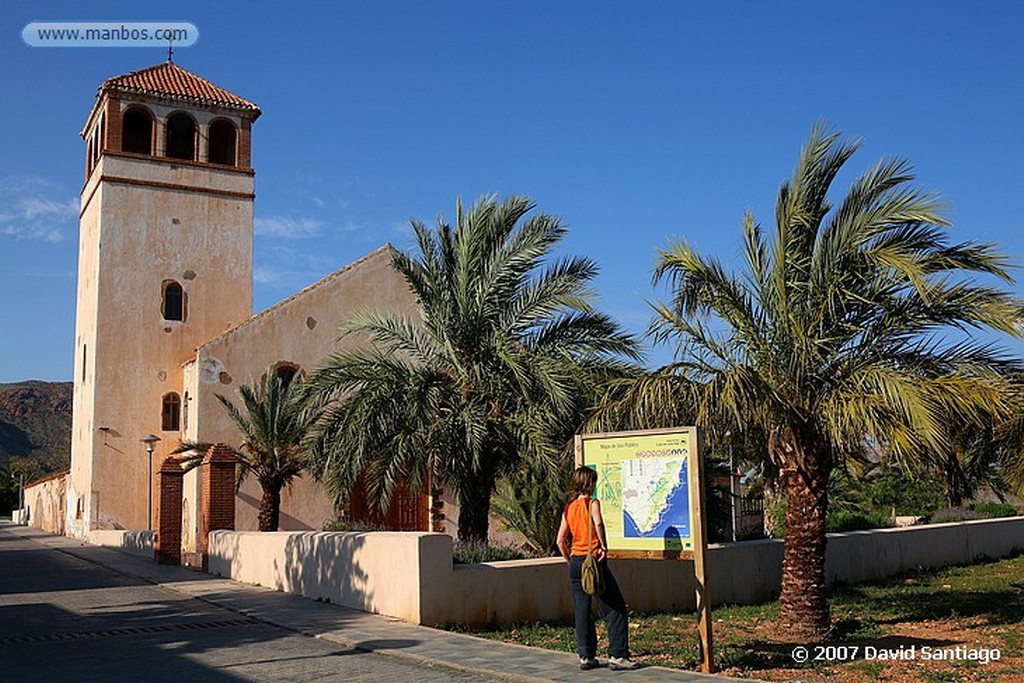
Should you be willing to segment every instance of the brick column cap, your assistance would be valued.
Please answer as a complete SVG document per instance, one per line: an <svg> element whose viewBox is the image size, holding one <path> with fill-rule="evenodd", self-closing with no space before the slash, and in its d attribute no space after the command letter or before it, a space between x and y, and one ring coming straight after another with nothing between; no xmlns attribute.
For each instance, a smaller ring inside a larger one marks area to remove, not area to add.
<svg viewBox="0 0 1024 683"><path fill-rule="evenodd" d="M184 471L181 465L181 461L175 456L169 456L164 459L159 470L159 474L171 475L184 474Z"/></svg>
<svg viewBox="0 0 1024 683"><path fill-rule="evenodd" d="M234 464L237 460L232 450L226 445L222 443L215 443L210 449L204 459L204 463L228 462Z"/></svg>

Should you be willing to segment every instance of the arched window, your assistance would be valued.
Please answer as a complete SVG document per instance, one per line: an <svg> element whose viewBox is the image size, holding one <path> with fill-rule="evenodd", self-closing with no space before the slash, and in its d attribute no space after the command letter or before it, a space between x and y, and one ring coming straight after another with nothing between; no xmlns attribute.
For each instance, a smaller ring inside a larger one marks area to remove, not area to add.
<svg viewBox="0 0 1024 683"><path fill-rule="evenodd" d="M218 119L211 124L209 130L209 162L211 163L234 166L236 162L236 141L237 137L235 126L229 121L222 119Z"/></svg>
<svg viewBox="0 0 1024 683"><path fill-rule="evenodd" d="M121 145L122 151L144 154L152 154L152 142L153 120L152 116L146 109L134 108L125 112L122 121L122 134Z"/></svg>
<svg viewBox="0 0 1024 683"><path fill-rule="evenodd" d="M188 390L184 392L181 414L181 430L187 432L188 429L189 405L190 398Z"/></svg>
<svg viewBox="0 0 1024 683"><path fill-rule="evenodd" d="M181 402L178 394L173 392L165 395L162 400L162 412L161 419L163 431L179 431L180 427L180 422Z"/></svg>
<svg viewBox="0 0 1024 683"><path fill-rule="evenodd" d="M162 302L162 314L164 319L170 321L184 321L186 314L186 295L181 285L173 280L165 280L163 283Z"/></svg>
<svg viewBox="0 0 1024 683"><path fill-rule="evenodd" d="M186 160L195 160L195 146L196 128L195 123L191 117L184 113L178 112L169 117L166 124L166 133L165 156L169 158L174 158Z"/></svg>
<svg viewBox="0 0 1024 683"><path fill-rule="evenodd" d="M282 387L286 389L300 371L300 367L293 363L283 361L275 364L273 371L277 378L280 380Z"/></svg>

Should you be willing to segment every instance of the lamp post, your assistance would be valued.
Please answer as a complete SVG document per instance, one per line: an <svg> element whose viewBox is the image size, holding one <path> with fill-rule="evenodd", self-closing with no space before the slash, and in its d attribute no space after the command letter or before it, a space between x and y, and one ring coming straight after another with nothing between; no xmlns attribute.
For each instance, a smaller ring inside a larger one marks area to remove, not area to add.
<svg viewBox="0 0 1024 683"><path fill-rule="evenodd" d="M154 451L154 443L161 441L160 437L152 434L147 435L147 436L140 438L140 442L144 443L146 448L148 460L148 499L147 522L147 526L149 530L153 530L152 519L152 455Z"/></svg>
<svg viewBox="0 0 1024 683"><path fill-rule="evenodd" d="M736 543L738 535L738 523L741 492L738 485L740 481L736 475L735 460L733 450L731 430L727 430L724 435L727 443L729 458L729 478L731 525L731 541Z"/></svg>

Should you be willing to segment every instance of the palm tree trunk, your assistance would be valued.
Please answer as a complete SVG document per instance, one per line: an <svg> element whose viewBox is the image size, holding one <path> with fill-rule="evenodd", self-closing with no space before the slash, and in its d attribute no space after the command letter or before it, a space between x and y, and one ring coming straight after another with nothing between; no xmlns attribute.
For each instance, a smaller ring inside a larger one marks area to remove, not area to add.
<svg viewBox="0 0 1024 683"><path fill-rule="evenodd" d="M950 507L955 508L963 505L965 494L965 485L966 477L960 464L964 459L963 449L956 447L946 456L944 466L944 474L946 482L947 501Z"/></svg>
<svg viewBox="0 0 1024 683"><path fill-rule="evenodd" d="M458 541L465 542L487 543L488 536L490 501L493 485L489 487L485 485L468 487L459 495L458 536Z"/></svg>
<svg viewBox="0 0 1024 683"><path fill-rule="evenodd" d="M258 515L258 529L261 532L272 531L277 531L279 526L281 495L281 485L269 484L262 484L263 488Z"/></svg>
<svg viewBox="0 0 1024 683"><path fill-rule="evenodd" d="M815 458L805 458L803 473L795 467L787 467L783 473L787 497L786 529L779 624L782 630L807 642L819 641L828 635L830 627L830 614L827 600L825 570L826 544L825 520L827 511L827 486L830 470L826 463L814 462Z"/></svg>

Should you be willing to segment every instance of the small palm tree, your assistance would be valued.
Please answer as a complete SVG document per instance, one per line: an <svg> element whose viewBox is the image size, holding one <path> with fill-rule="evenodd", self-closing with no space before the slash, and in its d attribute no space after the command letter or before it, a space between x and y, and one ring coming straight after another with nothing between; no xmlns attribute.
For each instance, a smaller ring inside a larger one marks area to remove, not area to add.
<svg viewBox="0 0 1024 683"><path fill-rule="evenodd" d="M676 363L647 379L633 400L651 413L656 407L643 390L690 401L699 423L730 424L742 432L761 431L766 437L766 456L777 471L788 501L779 626L802 638L822 638L830 628L825 575L825 523L830 475L840 460L861 450L869 439L887 444L896 455L942 449L946 423L974 423L990 412L1004 413L1009 407L1004 375L1016 366L989 346L968 341L946 343L942 335L949 329L992 328L1018 337L1023 303L1005 291L977 282L974 273L1010 281L1007 258L988 245L947 243L940 201L933 195L913 188L910 165L902 160L881 161L855 181L840 205L833 207L828 195L836 175L860 145L821 125L814 127L791 180L782 185L776 205L774 234L768 239L749 213L744 223L746 268L736 276L681 242L660 253L655 279L668 279L674 291L671 302L657 306L656 339L677 344Z"/></svg>
<svg viewBox="0 0 1024 683"><path fill-rule="evenodd" d="M340 501L363 476L371 499L382 507L402 482L419 491L428 480L450 485L459 500L459 540L486 541L491 497L500 476L513 473L525 457L554 470L563 447L557 435L571 434L581 412L578 402L593 378L617 364L620 354L636 357L634 342L611 319L591 308L589 284L598 267L583 257L544 262L566 231L557 218L541 213L525 219L533 204L527 197L513 196L501 202L484 197L466 213L458 202L454 228L440 218L434 232L414 220L419 254L395 253L392 265L407 281L417 300L417 319L392 313L366 312L343 325L342 335L363 334L372 344L332 355L309 377L308 388L315 404L326 410L308 439L316 475Z"/></svg>
<svg viewBox="0 0 1024 683"><path fill-rule="evenodd" d="M303 396L301 376L283 377L269 367L259 382L242 385L237 392L242 403L241 410L228 399L218 393L217 398L242 436L241 446L232 449L238 463L238 485L250 474L256 478L262 489L258 518L258 531L276 531L279 525L282 488L288 485L307 468L307 459L301 447L301 442L316 414L307 411ZM188 454L182 461L188 470L199 465L212 444L197 442L183 441L175 452Z"/></svg>

